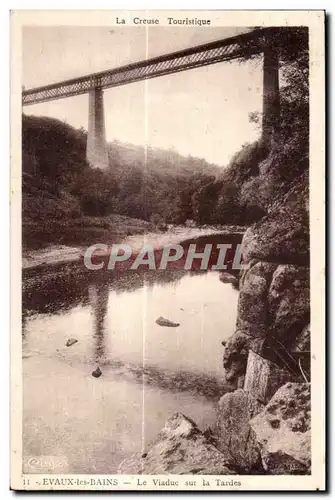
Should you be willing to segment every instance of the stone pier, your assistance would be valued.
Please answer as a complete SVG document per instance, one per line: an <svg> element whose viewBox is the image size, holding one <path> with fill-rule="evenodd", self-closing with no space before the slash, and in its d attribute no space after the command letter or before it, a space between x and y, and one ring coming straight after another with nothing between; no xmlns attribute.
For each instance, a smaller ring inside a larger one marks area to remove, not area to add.
<svg viewBox="0 0 335 500"><path fill-rule="evenodd" d="M89 92L89 122L88 126L87 149L86 154L89 164L94 168L106 169L109 165L108 160L108 155L105 131L104 111L103 92L101 88L97 87Z"/></svg>

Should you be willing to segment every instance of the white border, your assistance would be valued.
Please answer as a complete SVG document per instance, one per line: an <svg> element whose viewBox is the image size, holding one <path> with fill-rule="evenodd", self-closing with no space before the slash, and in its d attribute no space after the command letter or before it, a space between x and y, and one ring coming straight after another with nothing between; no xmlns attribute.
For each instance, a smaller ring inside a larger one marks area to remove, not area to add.
<svg viewBox="0 0 335 500"><path fill-rule="evenodd" d="M320 197L320 187L322 192L324 182L322 168L323 162L322 151L320 148L320 141L323 142L324 132L322 125L323 121L324 100L323 91L323 76L324 70L323 61L317 69L318 75L315 71L315 67L311 66L313 76L311 79L311 93L313 97L312 101L311 110L312 151L311 162L319 165L318 173L316 170L311 171L311 196L312 218L311 220L313 227L311 234L311 242L312 254L314 258L323 254L320 244L324 241L324 234L322 210L323 210L323 196ZM322 378L323 372L322 368L323 364L323 360L324 346L318 338L313 344L312 349L316 359L313 368L313 379L316 372L315 364L317 364L318 376L321 376L320 391L313 391L313 407L323 407L323 390L324 384ZM324 302L323 277L320 273L320 258L315 261L315 267L312 268L312 281L314 289L317 283L320 285L319 293L313 296L313 310L317 308L321 313ZM270 488L275 489L274 483L283 483L283 477L269 476L265 478L257 478L257 476L244 476L243 480L250 479L250 487L258 489L268 489L265 484L270 480L271 484ZM304 475L303 479L292 476L285 476L285 489L295 489L298 481L303 481L304 485L304 489L310 489L310 485L307 485L309 477ZM17 231L13 231L12 234L12 260L17 263L14 259L20 258L19 251L19 241ZM17 176L18 173L14 167L14 173L12 170L12 186L15 194L20 188L20 177ZM14 199L12 211L12 221L16 220L20 211L18 201ZM19 288L13 286L12 293L12 304L16 305L21 294ZM260 13L248 11L248 17L249 21L245 24L262 24L255 20ZM276 12L275 19L271 19L271 24L282 24L282 16L285 12ZM20 164L20 152L14 147L12 154L14 159L14 163ZM324 442L323 432L320 427L320 433L316 436L319 450ZM228 25L242 25L242 22L239 23L232 21L231 15L242 15L247 13L229 12L230 19ZM12 131L14 126L15 133L11 137L17 135L18 126L17 117L12 117ZM287 13L290 19L290 25L292 20L296 15L300 18L301 12L296 13L291 11ZM312 318L312 326L314 321L322 325L323 321L322 316ZM15 77L14 96L20 85L16 85L17 70L13 76ZM254 484L256 479L261 479L263 486ZM313 195L314 187L318 190L318 198ZM16 314L12 320L12 328L15 328ZM12 394L14 401L18 401L15 390ZM323 47L319 46L318 51L319 55L322 55ZM89 15L94 22L95 13L90 12ZM123 8L127 7L127 2L122 3ZM62 3L61 1L56 3L58 8ZM78 20L78 11L74 15ZM17 373L17 364L15 364L16 369L14 375ZM317 215L321 213L321 220ZM313 380L313 387L317 387ZM33 3L34 8L35 6L39 2ZM228 12L224 12L226 18ZM17 426L14 433L17 434ZM314 457L314 445L313 447L313 459ZM314 16L315 12L309 14ZM321 40L316 40L317 44ZM98 24L101 23L101 17ZM317 460L319 463L320 456ZM14 385L15 383L15 375L14 377ZM173 3L170 3L171 8ZM35 11L34 15L38 14ZM180 1L178 3L180 8ZM271 12L269 12L272 18Z"/></svg>

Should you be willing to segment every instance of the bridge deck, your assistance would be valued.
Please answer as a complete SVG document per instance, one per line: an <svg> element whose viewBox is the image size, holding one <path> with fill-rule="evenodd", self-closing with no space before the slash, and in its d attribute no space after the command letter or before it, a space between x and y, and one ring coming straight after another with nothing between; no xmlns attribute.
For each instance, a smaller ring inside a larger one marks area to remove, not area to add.
<svg viewBox="0 0 335 500"><path fill-rule="evenodd" d="M106 89L139 81L225 61L251 56L264 50L264 41L275 33L276 28L263 28L253 30L239 35L164 55L134 63L113 69L76 78L41 87L22 91L22 105L28 105L84 94L97 87Z"/></svg>

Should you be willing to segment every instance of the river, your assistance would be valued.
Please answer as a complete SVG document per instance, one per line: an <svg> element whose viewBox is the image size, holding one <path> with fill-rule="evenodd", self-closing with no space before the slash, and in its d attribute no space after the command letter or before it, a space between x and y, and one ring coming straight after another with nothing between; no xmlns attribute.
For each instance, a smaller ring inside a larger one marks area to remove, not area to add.
<svg viewBox="0 0 335 500"><path fill-rule="evenodd" d="M202 430L215 422L215 405L223 390L222 350L221 342L234 331L238 292L228 283L220 282L218 271L187 272L183 270L155 271L130 271L105 275L81 276L71 270L65 274L52 272L35 278L23 292L23 438L24 468L26 472L85 473L115 473L120 462L133 453L144 452L172 413L180 411L195 420ZM159 326L155 321L161 316L180 324L175 328ZM91 376L98 366L103 374L98 378ZM70 337L78 340L72 346L65 346Z"/></svg>

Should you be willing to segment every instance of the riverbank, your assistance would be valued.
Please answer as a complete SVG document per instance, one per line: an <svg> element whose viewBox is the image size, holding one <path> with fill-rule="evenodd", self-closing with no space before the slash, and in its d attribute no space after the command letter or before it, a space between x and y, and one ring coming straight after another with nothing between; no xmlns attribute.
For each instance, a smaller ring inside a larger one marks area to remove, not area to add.
<svg viewBox="0 0 335 500"><path fill-rule="evenodd" d="M35 221L28 219L23 219L22 228L22 240L23 248L25 252L42 250L52 246L58 245L70 247L75 246L87 246L97 241L108 244L116 242L120 239L130 235L142 234L148 231L154 230L154 225L147 221L118 214L113 214L103 217L83 216L75 218L51 218Z"/></svg>
<svg viewBox="0 0 335 500"><path fill-rule="evenodd" d="M87 244L68 245L62 244L51 244L38 249L30 248L23 248L22 257L22 266L23 270L37 268L43 266L51 266L64 263L73 263L79 261L83 256L87 246L97 243L104 243L108 245L115 243L122 243L130 245L133 250L139 250L144 244L151 245L156 249L162 248L164 245L180 243L182 241L201 236L207 236L213 234L243 234L247 228L242 226L222 226L216 227L212 226L196 227L191 228L184 226L169 226L167 231L158 231L147 223L138 219L131 219L132 225L128 224L130 218L117 215L110 219L110 225L113 219L115 224L124 225L123 234L119 231L109 231L105 230L105 235L100 234L93 237L87 237ZM145 225L140 225L142 221Z"/></svg>

